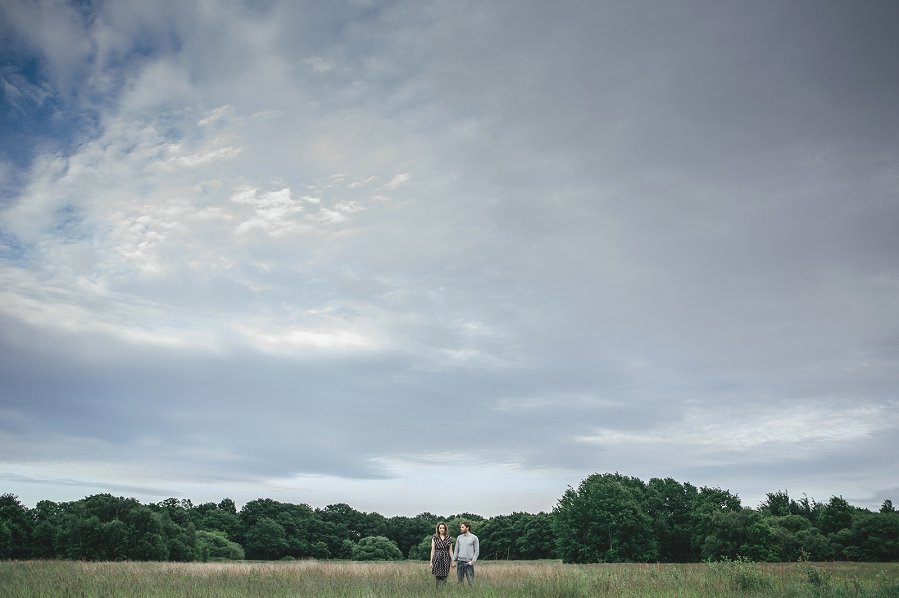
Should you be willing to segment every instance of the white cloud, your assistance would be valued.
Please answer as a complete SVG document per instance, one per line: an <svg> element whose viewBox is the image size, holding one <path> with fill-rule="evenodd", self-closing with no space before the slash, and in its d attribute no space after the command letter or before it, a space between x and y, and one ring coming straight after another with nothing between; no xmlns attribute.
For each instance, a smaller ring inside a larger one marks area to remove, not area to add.
<svg viewBox="0 0 899 598"><path fill-rule="evenodd" d="M635 454L644 454L646 459L661 453L675 455L681 466L690 464L766 462L781 460L785 452L795 459L815 457L824 453L838 454L846 446L881 433L886 433L899 427L899 419L892 408L875 404L864 404L846 407L808 403L795 406L756 407L751 414L727 408L711 412L706 408L696 410L687 408L677 422L666 422L663 426L643 431L630 431L611 428L598 428L593 434L574 438L576 442L599 446L616 451L625 446Z"/></svg>
<svg viewBox="0 0 899 598"><path fill-rule="evenodd" d="M362 181L357 181L352 183L348 185L348 188L355 189L360 187L378 178L376 176L372 176L367 178Z"/></svg>
<svg viewBox="0 0 899 598"><path fill-rule="evenodd" d="M235 111L234 106L228 104L210 111L201 120L197 122L197 125L202 126L207 126L232 117Z"/></svg>
<svg viewBox="0 0 899 598"><path fill-rule="evenodd" d="M351 213L359 211L366 209L354 201L341 201L334 206L335 210L346 213Z"/></svg>
<svg viewBox="0 0 899 598"><path fill-rule="evenodd" d="M22 265L2 264L6 314L32 322L68 322L79 331L100 331L136 343L194 345L205 350L213 337L233 344L301 346L332 350L372 345L337 320L325 329L315 322L282 338L243 327L240 335L229 335L235 321L246 321L242 307L225 298L216 316L196 318L189 303L173 290L164 290L172 277L189 277L195 285L208 276L224 285L265 293L273 288L257 274L247 275L257 269L236 245L257 229L271 239L272 263L262 271L277 272L293 259L293 247L281 240L286 234L304 231L320 234L364 208L354 200L330 198L327 193L295 197L289 186L266 190L252 184L254 155L268 152L266 137L248 136L240 148L232 141L247 135L244 119L232 104L225 104L196 120L193 109L169 109L166 88L152 85L163 69L175 79L183 78L169 62L163 67L154 64L129 85L118 110L104 115L99 135L76 148L69 156L42 156L31 170L30 181L14 205L0 212L0 226L17 241L26 245L41 276L26 276ZM281 110L257 111L250 121L283 117ZM175 98L183 98L185 86L169 87ZM315 213L305 214L304 206L320 206Z"/></svg>
<svg viewBox="0 0 899 598"><path fill-rule="evenodd" d="M344 222L349 220L343 211L334 210L322 207L314 214L308 215L304 220L308 222L312 222L328 224L334 224Z"/></svg>
<svg viewBox="0 0 899 598"><path fill-rule="evenodd" d="M171 158L165 162L169 165L176 164L190 168L194 168L209 164L214 161L222 159L232 158L241 152L242 148L229 147L204 152L200 152L187 156Z"/></svg>
<svg viewBox="0 0 899 598"><path fill-rule="evenodd" d="M265 110L253 114L250 118L252 120L258 120L265 121L282 118L286 116L284 112L280 110Z"/></svg>
<svg viewBox="0 0 899 598"><path fill-rule="evenodd" d="M399 174L395 176L392 180L384 185L384 188L391 189L395 189L409 180L411 175L407 173L405 174Z"/></svg>
<svg viewBox="0 0 899 598"><path fill-rule="evenodd" d="M243 234L255 228L259 228L274 236L300 229L300 224L293 216L303 210L301 202L291 198L291 192L289 188L257 195L257 189L245 187L240 189L231 197L231 201L251 205L254 209L254 216L240 223L234 231L238 234Z"/></svg>
<svg viewBox="0 0 899 598"><path fill-rule="evenodd" d="M336 329L315 329L309 330L293 328L278 330L266 330L258 324L252 328L240 327L236 328L244 333L255 347L266 352L290 352L296 349L312 348L328 350L332 349L343 350L370 349L377 348L378 342L373 338L354 330Z"/></svg>

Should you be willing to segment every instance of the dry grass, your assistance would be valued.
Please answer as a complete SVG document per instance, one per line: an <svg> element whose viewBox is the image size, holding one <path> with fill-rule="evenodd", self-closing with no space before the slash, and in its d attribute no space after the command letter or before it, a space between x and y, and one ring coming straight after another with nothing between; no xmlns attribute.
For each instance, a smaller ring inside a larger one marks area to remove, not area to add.
<svg viewBox="0 0 899 598"><path fill-rule="evenodd" d="M636 564L604 565L564 565L556 561L514 562L486 562L477 564L475 587L456 587L454 577L446 587L437 590L425 562L363 563L325 561L205 563L90 563L59 561L32 561L28 562L0 562L0 595L11 598L28 597L295 597L299 596L334 597L426 596L511 597L553 597L568 598L593 596L682 598L723 596L848 597L899 598L899 563L873 564L851 563L799 564L656 565Z"/></svg>

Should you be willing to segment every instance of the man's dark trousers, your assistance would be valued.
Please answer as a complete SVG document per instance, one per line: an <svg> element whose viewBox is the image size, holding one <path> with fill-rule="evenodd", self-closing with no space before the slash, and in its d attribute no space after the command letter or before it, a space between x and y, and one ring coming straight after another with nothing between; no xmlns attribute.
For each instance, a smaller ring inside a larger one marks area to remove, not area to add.
<svg viewBox="0 0 899 598"><path fill-rule="evenodd" d="M460 560L457 565L457 580L460 585L463 581L463 575L471 586L474 578L474 568L473 564L468 564Z"/></svg>

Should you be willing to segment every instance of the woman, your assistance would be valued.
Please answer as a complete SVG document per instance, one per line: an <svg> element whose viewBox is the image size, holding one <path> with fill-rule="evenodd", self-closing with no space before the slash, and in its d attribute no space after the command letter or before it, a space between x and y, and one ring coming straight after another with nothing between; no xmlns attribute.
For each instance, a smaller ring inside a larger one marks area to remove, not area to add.
<svg viewBox="0 0 899 598"><path fill-rule="evenodd" d="M436 525L436 534L432 537L430 558L432 574L436 576L436 585L439 587L441 583L445 583L450 570L453 557L452 541L448 533L447 523L441 522Z"/></svg>

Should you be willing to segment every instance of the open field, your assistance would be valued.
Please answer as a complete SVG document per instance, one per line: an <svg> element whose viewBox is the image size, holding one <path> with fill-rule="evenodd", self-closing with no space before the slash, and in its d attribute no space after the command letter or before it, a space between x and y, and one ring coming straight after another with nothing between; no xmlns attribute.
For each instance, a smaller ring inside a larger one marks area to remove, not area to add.
<svg viewBox="0 0 899 598"><path fill-rule="evenodd" d="M425 562L369 563L323 561L212 563L178 563L144 562L103 563L60 561L0 561L0 592L5 598L32 597L253 597L338 596L361 597L433 595L483 597L580 597L595 596L676 598L734 596L822 597L837 596L899 598L899 563L852 563L752 564L747 563L662 565L632 564L564 565L557 561L487 562L477 564L475 588L459 587L453 582L437 591Z"/></svg>

